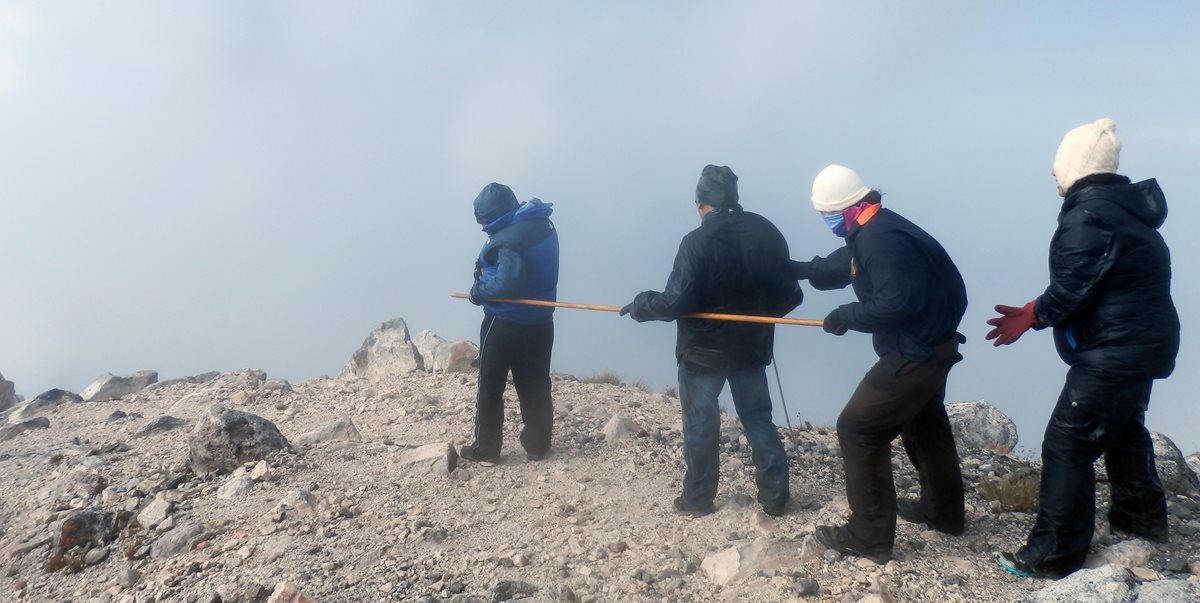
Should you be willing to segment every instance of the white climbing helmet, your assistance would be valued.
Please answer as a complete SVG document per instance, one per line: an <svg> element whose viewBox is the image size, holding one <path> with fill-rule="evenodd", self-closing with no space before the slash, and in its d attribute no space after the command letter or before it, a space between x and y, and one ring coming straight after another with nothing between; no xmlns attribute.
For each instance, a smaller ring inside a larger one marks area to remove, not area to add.
<svg viewBox="0 0 1200 603"><path fill-rule="evenodd" d="M818 174L813 183L811 200L815 209L821 212L834 212L848 208L865 197L872 190L865 185L857 173L851 169L844 166L834 164L826 167Z"/></svg>

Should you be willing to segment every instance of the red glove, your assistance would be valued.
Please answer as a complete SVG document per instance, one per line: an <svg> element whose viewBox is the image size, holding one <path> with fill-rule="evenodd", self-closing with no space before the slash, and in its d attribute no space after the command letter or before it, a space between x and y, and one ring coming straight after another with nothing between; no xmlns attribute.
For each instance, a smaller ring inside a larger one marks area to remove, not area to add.
<svg viewBox="0 0 1200 603"><path fill-rule="evenodd" d="M1002 315L987 321L988 325L996 327L985 336L987 340L995 340L993 346L1007 345L1017 341L1027 330L1039 325L1034 314L1034 300L1021 307L1015 307L1000 305L996 305L994 309Z"/></svg>

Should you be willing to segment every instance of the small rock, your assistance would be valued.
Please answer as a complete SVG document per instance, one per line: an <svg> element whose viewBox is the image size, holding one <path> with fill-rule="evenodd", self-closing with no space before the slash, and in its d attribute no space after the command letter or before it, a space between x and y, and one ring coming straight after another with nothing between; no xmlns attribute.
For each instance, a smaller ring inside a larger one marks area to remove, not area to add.
<svg viewBox="0 0 1200 603"><path fill-rule="evenodd" d="M245 475L230 477L217 491L217 499L228 500L241 497L251 492L254 488L254 480L249 476Z"/></svg>
<svg viewBox="0 0 1200 603"><path fill-rule="evenodd" d="M1101 552L1101 558L1105 563L1116 564L1129 568L1146 567L1154 553L1152 545L1140 539L1135 539L1122 542L1107 548Z"/></svg>
<svg viewBox="0 0 1200 603"><path fill-rule="evenodd" d="M796 581L795 587L798 595L804 597L808 597L817 595L820 589L817 581L811 578L801 578Z"/></svg>
<svg viewBox="0 0 1200 603"><path fill-rule="evenodd" d="M177 528L160 537L151 545L150 556L156 559L165 559L189 550L209 535L200 525L192 524Z"/></svg>
<svg viewBox="0 0 1200 603"><path fill-rule="evenodd" d="M641 431L641 427L631 418L620 414L612 416L603 429L603 432L606 442L612 444L633 439Z"/></svg>
<svg viewBox="0 0 1200 603"><path fill-rule="evenodd" d="M492 599L493 603L498 603L516 598L519 596L527 596L535 594L538 588L530 583L518 580L501 580L493 587L492 594Z"/></svg>
<svg viewBox="0 0 1200 603"><path fill-rule="evenodd" d="M252 469L249 475L252 480L256 482L267 481L271 479L272 475L270 467L264 460L259 460Z"/></svg>
<svg viewBox="0 0 1200 603"><path fill-rule="evenodd" d="M335 441L363 442L363 438L350 418L345 417L335 422L318 429L306 433L296 438L296 443L300 445L310 445L322 442Z"/></svg>
<svg viewBox="0 0 1200 603"><path fill-rule="evenodd" d="M161 433L165 433L186 425L187 421L168 415L162 415L147 422L134 433L135 438L145 437Z"/></svg>
<svg viewBox="0 0 1200 603"><path fill-rule="evenodd" d="M127 568L120 573L117 578L118 585L126 589L131 588L137 584L141 579L141 574L135 569L131 568Z"/></svg>
<svg viewBox="0 0 1200 603"><path fill-rule="evenodd" d="M318 502L317 498L309 492L304 490L292 490L272 509L271 514L276 514L281 513L290 519L315 515Z"/></svg>
<svg viewBox="0 0 1200 603"><path fill-rule="evenodd" d="M421 446L417 448L403 451L398 456L396 462L403 466L409 466L415 469L419 473L425 473L433 475L450 475L456 467L458 458L457 452L450 443L433 443Z"/></svg>
<svg viewBox="0 0 1200 603"><path fill-rule="evenodd" d="M89 566L98 564L106 559L110 551L110 547L106 546L90 549L86 554L84 558L85 564Z"/></svg>
<svg viewBox="0 0 1200 603"><path fill-rule="evenodd" d="M82 544L88 543L98 547L111 542L115 535L114 513L100 511L92 509L71 512L58 526L53 535L52 547L55 552L62 553Z"/></svg>
<svg viewBox="0 0 1200 603"><path fill-rule="evenodd" d="M163 494L159 493L154 498L137 516L138 524L147 529L152 529L161 523L166 519L173 507L173 503L168 500Z"/></svg>
<svg viewBox="0 0 1200 603"><path fill-rule="evenodd" d="M1015 424L1010 418L986 401L945 404L946 410L952 427L954 438L960 448L990 450L1001 455L1008 455L1018 443L1018 434Z"/></svg>
<svg viewBox="0 0 1200 603"><path fill-rule="evenodd" d="M315 600L305 595L295 586L286 582L281 582L276 585L267 602L268 603L315 603Z"/></svg>

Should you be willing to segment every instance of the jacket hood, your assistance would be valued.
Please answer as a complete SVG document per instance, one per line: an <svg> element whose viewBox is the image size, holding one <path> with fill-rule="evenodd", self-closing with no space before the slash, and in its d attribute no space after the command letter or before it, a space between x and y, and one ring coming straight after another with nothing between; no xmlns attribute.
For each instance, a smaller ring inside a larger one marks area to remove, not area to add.
<svg viewBox="0 0 1200 603"><path fill-rule="evenodd" d="M553 203L546 203L536 198L532 198L529 202L522 203L515 208L483 226L483 230L490 235L516 223L537 219L544 219L551 216Z"/></svg>
<svg viewBox="0 0 1200 603"><path fill-rule="evenodd" d="M1098 184L1084 187L1070 193L1064 201L1064 212L1082 203L1095 199L1103 199L1119 206L1151 228L1158 229L1164 224L1168 213L1165 195L1155 178L1135 183Z"/></svg>

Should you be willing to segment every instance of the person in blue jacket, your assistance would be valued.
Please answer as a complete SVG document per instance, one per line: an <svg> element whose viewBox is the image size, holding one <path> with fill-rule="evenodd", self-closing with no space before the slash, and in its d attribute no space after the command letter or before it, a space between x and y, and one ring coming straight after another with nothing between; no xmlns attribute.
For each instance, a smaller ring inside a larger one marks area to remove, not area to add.
<svg viewBox="0 0 1200 603"><path fill-rule="evenodd" d="M550 219L552 205L535 198L520 204L511 189L503 184L489 183L474 200L475 219L489 236L476 261L475 282L470 291L470 301L484 308L480 337L479 373L473 443L461 448L460 455L471 462L499 462L502 440L504 393L510 370L519 400L523 424L520 440L530 461L545 458L551 447L553 409L549 374L553 341L553 308L505 303L496 300L517 298L556 301L559 264L559 244L556 229Z"/></svg>

